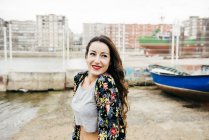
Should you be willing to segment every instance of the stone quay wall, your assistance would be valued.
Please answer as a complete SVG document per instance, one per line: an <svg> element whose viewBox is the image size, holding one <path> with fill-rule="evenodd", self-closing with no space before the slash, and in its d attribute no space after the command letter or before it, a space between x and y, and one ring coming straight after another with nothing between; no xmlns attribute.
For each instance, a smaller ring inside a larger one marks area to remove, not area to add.
<svg viewBox="0 0 209 140"><path fill-rule="evenodd" d="M73 86L74 76L79 72L83 70L72 69L74 70L68 70L61 72L10 72L6 75L0 75L0 92L11 91L21 91L25 92L30 91L37 91L58 90L64 90L67 88L73 88ZM136 69L130 69L126 76L126 80L130 86L141 85L151 85L153 84L152 79L149 74L145 73L142 73L143 70Z"/></svg>

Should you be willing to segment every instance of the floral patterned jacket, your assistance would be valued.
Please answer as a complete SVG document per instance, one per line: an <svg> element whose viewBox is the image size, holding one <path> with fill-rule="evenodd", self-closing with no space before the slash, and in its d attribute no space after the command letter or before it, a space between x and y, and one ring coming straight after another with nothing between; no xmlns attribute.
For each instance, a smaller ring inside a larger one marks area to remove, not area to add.
<svg viewBox="0 0 209 140"><path fill-rule="evenodd" d="M105 74L101 74L97 79L95 89L95 98L97 107L98 115L98 140L125 140L126 134L126 132L124 128L124 122L122 116L122 105L120 100L119 97L118 89L116 87L114 80L111 75L110 75L106 73ZM87 70L86 72L78 73L74 78L74 94L75 94L79 84L81 83L88 74ZM74 126L74 131L72 137L73 140L80 140L80 128L79 124Z"/></svg>

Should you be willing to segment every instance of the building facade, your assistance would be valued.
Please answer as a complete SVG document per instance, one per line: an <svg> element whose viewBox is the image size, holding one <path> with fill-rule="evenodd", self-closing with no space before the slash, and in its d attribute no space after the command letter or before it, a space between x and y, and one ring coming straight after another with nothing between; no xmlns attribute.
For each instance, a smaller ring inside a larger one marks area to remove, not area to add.
<svg viewBox="0 0 209 140"><path fill-rule="evenodd" d="M8 34L7 24L9 23L0 18L0 50L3 50L4 48L4 28L6 28L6 34ZM8 45L8 36L6 37L7 43Z"/></svg>
<svg viewBox="0 0 209 140"><path fill-rule="evenodd" d="M8 28L11 28L12 48L15 52L15 50L22 51L32 51L34 49L35 45L35 30L36 28L35 21L28 20L24 21L13 20L9 21Z"/></svg>
<svg viewBox="0 0 209 140"><path fill-rule="evenodd" d="M36 38L37 42L36 46L36 50L43 51L57 51L62 50L63 44L63 42L66 46L67 32L65 31L69 31L69 29L66 17L61 15L57 15L52 14L48 15L37 15L36 18Z"/></svg>
<svg viewBox="0 0 209 140"><path fill-rule="evenodd" d="M152 35L154 30L156 29L160 29L162 33L163 32L170 32L172 28L172 25L170 24L155 24L157 25L151 24L120 24L122 23L116 24L111 24L93 23L84 23L83 26L83 45L85 46L92 37L103 34L109 36L113 41L119 49L121 49L125 47L127 49L136 49L140 47L139 42L139 40L138 42L140 36L147 36Z"/></svg>
<svg viewBox="0 0 209 140"><path fill-rule="evenodd" d="M95 24L88 23L84 23L83 26L83 38L82 42L83 40L82 44L85 46L86 46L88 42L89 42L92 37L97 36L103 34L105 34L106 25L102 23L93 23Z"/></svg>
<svg viewBox="0 0 209 140"><path fill-rule="evenodd" d="M200 37L204 37L206 33L206 28L209 18L200 18L197 16L192 16L187 20L183 21L183 27L184 37L187 39L196 39Z"/></svg>

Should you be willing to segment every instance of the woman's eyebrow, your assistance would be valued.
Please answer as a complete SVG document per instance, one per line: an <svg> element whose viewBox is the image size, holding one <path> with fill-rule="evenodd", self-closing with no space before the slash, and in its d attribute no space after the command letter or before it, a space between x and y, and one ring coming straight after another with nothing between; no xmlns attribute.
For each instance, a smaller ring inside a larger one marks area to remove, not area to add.
<svg viewBox="0 0 209 140"><path fill-rule="evenodd" d="M103 54L110 54L107 52L100 52ZM89 50L89 51L97 53L95 50Z"/></svg>
<svg viewBox="0 0 209 140"><path fill-rule="evenodd" d="M104 54L110 54L107 52L100 52Z"/></svg>
<svg viewBox="0 0 209 140"><path fill-rule="evenodd" d="M88 51L96 52L97 51L91 50Z"/></svg>

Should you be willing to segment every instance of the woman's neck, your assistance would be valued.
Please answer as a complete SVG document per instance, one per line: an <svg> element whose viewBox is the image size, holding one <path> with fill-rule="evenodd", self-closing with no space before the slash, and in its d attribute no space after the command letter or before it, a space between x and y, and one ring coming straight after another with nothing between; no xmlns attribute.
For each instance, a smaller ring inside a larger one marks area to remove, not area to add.
<svg viewBox="0 0 209 140"><path fill-rule="evenodd" d="M94 83L97 78L96 76L89 74L85 77L85 78L82 84L82 87L85 88L90 87L88 86L92 85L93 81Z"/></svg>
<svg viewBox="0 0 209 140"><path fill-rule="evenodd" d="M97 79L97 76L90 74L89 73L87 77L86 77L88 81L89 85Z"/></svg>

